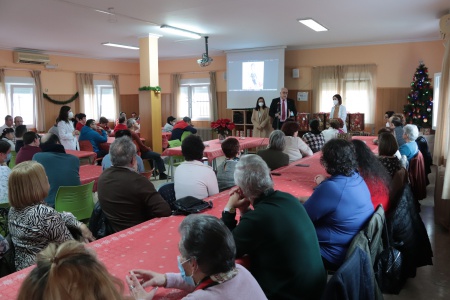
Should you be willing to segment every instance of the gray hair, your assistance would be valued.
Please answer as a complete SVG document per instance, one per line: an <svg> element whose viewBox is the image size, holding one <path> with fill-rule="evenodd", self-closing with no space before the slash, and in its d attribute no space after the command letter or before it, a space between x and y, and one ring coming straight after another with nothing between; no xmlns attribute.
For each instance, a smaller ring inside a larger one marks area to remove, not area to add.
<svg viewBox="0 0 450 300"><path fill-rule="evenodd" d="M285 135L283 131L279 130L273 130L269 137L269 143L268 148L271 149L275 150L282 151L285 149L286 142L284 136L285 138Z"/></svg>
<svg viewBox="0 0 450 300"><path fill-rule="evenodd" d="M112 165L115 166L129 166L133 158L136 154L136 147L132 141L128 136L124 136L116 139L111 145L109 153L110 153Z"/></svg>
<svg viewBox="0 0 450 300"><path fill-rule="evenodd" d="M181 238L179 245L179 249L182 256L187 259L195 257L200 270L208 276L215 274L230 271L235 265L236 248L234 239L230 231L221 220L211 215L197 214L191 214L182 221L179 227Z"/></svg>
<svg viewBox="0 0 450 300"><path fill-rule="evenodd" d="M419 134L418 128L416 125L410 124L408 124L404 126L403 129L404 134L406 135L409 141L414 141L418 138Z"/></svg>
<svg viewBox="0 0 450 300"><path fill-rule="evenodd" d="M127 121L127 128L129 128L133 127L133 126L136 121L134 118L129 118Z"/></svg>
<svg viewBox="0 0 450 300"><path fill-rule="evenodd" d="M273 182L270 175L270 170L265 161L258 155L251 154L243 156L240 160L236 165L234 175L235 183L242 191L245 196L251 200L256 199L269 189L273 188Z"/></svg>

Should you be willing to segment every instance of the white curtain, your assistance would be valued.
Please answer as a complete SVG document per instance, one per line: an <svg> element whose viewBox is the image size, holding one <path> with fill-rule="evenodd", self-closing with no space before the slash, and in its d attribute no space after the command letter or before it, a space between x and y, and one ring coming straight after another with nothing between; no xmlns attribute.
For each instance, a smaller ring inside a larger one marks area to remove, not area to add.
<svg viewBox="0 0 450 300"><path fill-rule="evenodd" d="M338 66L324 66L313 68L312 75L314 96L313 107L313 112L329 112L332 106L332 96L342 89L340 85L342 76L342 67Z"/></svg>
<svg viewBox="0 0 450 300"><path fill-rule="evenodd" d="M209 92L210 104L210 121L214 121L218 119L218 108L217 95L216 76L216 72L209 72L210 78Z"/></svg>
<svg viewBox="0 0 450 300"><path fill-rule="evenodd" d="M119 79L119 75L111 75L111 78L113 89L115 104L115 115L119 115L117 114L121 111L120 109L121 107L120 102L120 98ZM99 114L98 119L101 115L101 111L100 110L100 116Z"/></svg>
<svg viewBox="0 0 450 300"><path fill-rule="evenodd" d="M35 109L36 123L35 125L38 132L46 132L45 123L45 107L43 97L41 79L40 74L41 76L41 71L39 70L34 70L30 71L31 75L34 80L35 88Z"/></svg>
<svg viewBox="0 0 450 300"><path fill-rule="evenodd" d="M87 118L96 118L98 115L98 110L95 99L94 87L93 78L93 74L87 73L78 73L76 74L78 93L79 91L80 111L86 114Z"/></svg>
<svg viewBox="0 0 450 300"><path fill-rule="evenodd" d="M181 107L180 98L180 90L181 74L173 74L172 77L172 114L175 118L179 119L185 117L180 115L181 110L180 105Z"/></svg>
<svg viewBox="0 0 450 300"><path fill-rule="evenodd" d="M5 75L5 71L4 69L0 69L0 116L4 117L5 116L9 114L10 114L11 111L9 106L9 102L7 101L6 92Z"/></svg>
<svg viewBox="0 0 450 300"><path fill-rule="evenodd" d="M439 106L437 118L437 127L435 137L435 141L433 155L433 162L438 165L445 165L444 183L443 186L442 199L446 199L450 200L450 161L448 158L448 151L450 148L450 38L444 41L445 45L445 51L442 65L440 86L439 93Z"/></svg>

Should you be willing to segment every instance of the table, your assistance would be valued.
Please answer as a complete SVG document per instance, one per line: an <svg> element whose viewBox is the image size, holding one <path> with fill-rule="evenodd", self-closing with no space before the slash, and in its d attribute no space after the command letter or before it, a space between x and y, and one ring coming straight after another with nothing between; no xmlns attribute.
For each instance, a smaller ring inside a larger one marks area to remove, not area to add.
<svg viewBox="0 0 450 300"><path fill-rule="evenodd" d="M68 150L65 150L67 154L70 154L75 156L81 160L85 159L87 158L90 164L92 164L94 163L97 156L98 155L94 152L88 151Z"/></svg>
<svg viewBox="0 0 450 300"><path fill-rule="evenodd" d="M80 166L79 172L81 184L86 184L91 182L94 181L93 192L97 192L97 186L98 180L103 170L102 166L94 165L82 165L84 166Z"/></svg>
<svg viewBox="0 0 450 300"><path fill-rule="evenodd" d="M109 149L111 144L114 142L115 138L114 136L108 136L107 141L107 142L98 144L100 148L101 149L109 153ZM140 138L140 139L144 144L146 140L145 138Z"/></svg>

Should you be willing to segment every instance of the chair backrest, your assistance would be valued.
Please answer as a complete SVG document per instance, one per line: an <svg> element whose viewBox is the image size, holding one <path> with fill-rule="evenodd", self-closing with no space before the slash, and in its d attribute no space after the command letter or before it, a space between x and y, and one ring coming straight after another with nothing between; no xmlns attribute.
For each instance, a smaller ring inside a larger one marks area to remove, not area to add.
<svg viewBox="0 0 450 300"><path fill-rule="evenodd" d="M59 212L70 212L80 221L87 220L91 217L94 206L93 197L92 193L93 191L94 180L90 183L78 186L61 186L58 190L55 199L55 210Z"/></svg>
<svg viewBox="0 0 450 300"><path fill-rule="evenodd" d="M170 183L165 183L158 187L158 191L159 193L163 198L170 206L172 210L174 210L173 201L174 203L176 199L174 187L174 183L172 182L168 182Z"/></svg>
<svg viewBox="0 0 450 300"><path fill-rule="evenodd" d="M93 147L90 141L88 140L84 140L80 141L79 139L79 144L81 152L82 151L87 151L94 152Z"/></svg>
<svg viewBox="0 0 450 300"><path fill-rule="evenodd" d="M181 144L181 140L170 140L172 141L168 141L169 147L170 148L178 147L181 146L182 142Z"/></svg>
<svg viewBox="0 0 450 300"><path fill-rule="evenodd" d="M181 141L182 141L188 136L192 134L192 132L188 131L184 131L181 137Z"/></svg>
<svg viewBox="0 0 450 300"><path fill-rule="evenodd" d="M16 151L11 150L10 153L11 153L11 157L8 165L11 170L16 164L16 158L17 154Z"/></svg>

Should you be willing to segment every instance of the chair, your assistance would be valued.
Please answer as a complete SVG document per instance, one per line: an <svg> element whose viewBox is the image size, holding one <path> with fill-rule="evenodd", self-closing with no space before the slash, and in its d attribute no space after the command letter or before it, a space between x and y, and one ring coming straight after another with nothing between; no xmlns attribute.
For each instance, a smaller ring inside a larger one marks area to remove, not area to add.
<svg viewBox="0 0 450 300"><path fill-rule="evenodd" d="M163 198L170 206L172 210L174 210L173 201L174 203L176 199L174 187L174 183L172 182L168 183L165 183L159 186L158 189L159 194L163 197Z"/></svg>
<svg viewBox="0 0 450 300"><path fill-rule="evenodd" d="M188 131L184 131L182 135L180 141L181 139L181 142L188 136L192 134L192 132Z"/></svg>
<svg viewBox="0 0 450 300"><path fill-rule="evenodd" d="M0 206L0 234L5 237L9 233L8 222L8 215L10 206L9 202L5 203L1 203Z"/></svg>
<svg viewBox="0 0 450 300"><path fill-rule="evenodd" d="M8 241L9 247L9 248L0 259L0 278L16 272L15 261L15 250L14 245L12 241L11 235L7 234L4 238Z"/></svg>
<svg viewBox="0 0 450 300"><path fill-rule="evenodd" d="M8 165L11 170L16 164L16 158L17 154L16 151L11 150L10 153L11 153L11 157Z"/></svg>
<svg viewBox="0 0 450 300"><path fill-rule="evenodd" d="M176 166L180 165L180 164L185 161L184 156L172 156L171 158L172 164L170 165L168 175L169 175L167 181L168 181L171 176L173 179L174 174L172 174L173 172L173 167ZM181 146L181 141L179 140L171 140L173 141L169 141L169 148L172 148ZM192 133L188 132L189 133L188 135ZM184 133L183 134L184 136Z"/></svg>
<svg viewBox="0 0 450 300"><path fill-rule="evenodd" d="M80 221L88 221L91 216L94 207L93 196L93 187L95 180L90 183L78 186L61 186L58 190L55 199L55 210L59 212L70 212Z"/></svg>
<svg viewBox="0 0 450 300"><path fill-rule="evenodd" d="M81 140L83 141L79 141L80 151L85 151L94 152L93 146L92 145L90 141L86 140ZM103 158L104 157L98 158L96 156L95 161L97 162L101 162Z"/></svg>
<svg viewBox="0 0 450 300"><path fill-rule="evenodd" d="M426 173L424 159L422 154L419 150L415 157L410 160L408 174L411 185L412 190L416 200L422 200L426 198L427 175Z"/></svg>

